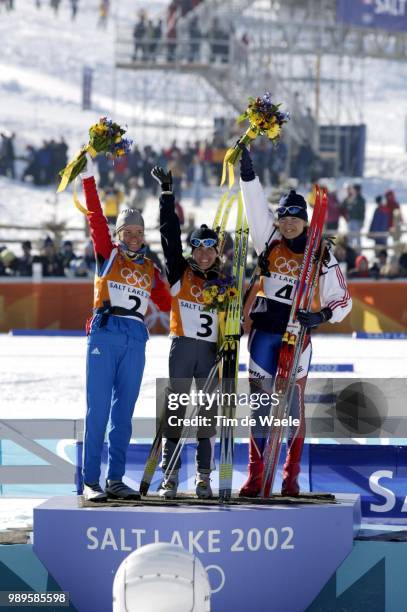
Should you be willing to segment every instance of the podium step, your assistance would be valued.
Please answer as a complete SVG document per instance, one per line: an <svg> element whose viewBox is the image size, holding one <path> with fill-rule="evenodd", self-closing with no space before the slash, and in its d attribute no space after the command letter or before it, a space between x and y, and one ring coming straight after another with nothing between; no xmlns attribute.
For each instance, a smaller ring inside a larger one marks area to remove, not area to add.
<svg viewBox="0 0 407 612"><path fill-rule="evenodd" d="M220 502L217 494L210 499L199 499L192 493L178 493L175 499L171 500L167 500L155 494L149 494L140 500L120 500L114 499L101 502L94 502L86 500L82 495L78 496L78 508L116 507L125 506L129 507L160 506L166 507L171 506L203 506L207 507L236 505L241 506L262 506L316 504L327 504L337 503L334 495L329 493L309 493L307 492L295 497L282 496L281 494L274 494L269 498L259 498L239 497L237 493L233 494L230 500L226 502Z"/></svg>
<svg viewBox="0 0 407 612"><path fill-rule="evenodd" d="M69 591L72 603L79 612L111 612L113 579L119 565L131 551L154 542L164 542L182 546L201 560L208 573L212 589L211 612L245 612L256 609L268 610L272 600L274 609L280 612L302 612L308 607L352 549L355 531L360 526L360 499L358 495L305 494L293 499L276 495L269 499L246 499L233 496L229 503L221 504L218 499L199 500L189 493L180 493L177 499L168 501L151 494L139 501L121 502L115 500L108 504L86 504L77 496L52 498L34 509L34 550L64 591Z"/></svg>

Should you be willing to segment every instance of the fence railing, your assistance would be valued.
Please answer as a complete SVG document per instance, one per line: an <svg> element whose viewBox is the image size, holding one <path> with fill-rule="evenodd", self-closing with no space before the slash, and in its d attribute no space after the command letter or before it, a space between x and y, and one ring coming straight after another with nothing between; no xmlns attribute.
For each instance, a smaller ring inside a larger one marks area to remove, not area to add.
<svg viewBox="0 0 407 612"><path fill-rule="evenodd" d="M38 440L71 440L75 442L83 441L84 423L83 419L8 419L0 421L0 450L2 441L7 440L11 441L23 450L39 459L46 462L46 465L2 465L2 456L0 452L0 485L19 484L74 484L77 466L56 452L50 450L38 442ZM142 439L151 439L154 434L155 419L141 418L133 418L133 438Z"/></svg>
<svg viewBox="0 0 407 612"><path fill-rule="evenodd" d="M245 45L229 37L216 38L212 37L183 37L154 39L145 37L133 38L130 31L119 32L116 42L115 59L117 67L132 66L142 68L145 63L150 68L156 65L171 64L178 67L179 64L192 64L198 66L225 66L229 64L243 61L247 56Z"/></svg>
<svg viewBox="0 0 407 612"><path fill-rule="evenodd" d="M85 241L89 240L84 227L67 227L55 233L40 226L20 226L0 224L0 231L9 232L13 232L9 235L0 233L0 244L20 244L24 240L39 241L46 234L54 236L57 247L63 240L63 234L69 235L71 241L76 245L81 246L85 246ZM375 232L357 232L347 231L346 234L350 245L354 239L360 239L363 243L362 250L373 251L384 246L391 249L407 247L407 224L403 224L398 230L396 235L393 231ZM161 243L160 239L154 237L150 238L149 231L147 227L146 232L149 246L155 251L161 254ZM336 237L342 233L337 230L325 230L325 235L329 237ZM31 234L26 233L22 236L17 236L14 232L33 232L37 235L33 238ZM81 237L73 238L71 233L82 233ZM378 239L378 247L374 243L375 239ZM186 239L186 235L184 231L182 239ZM381 244L381 240L385 240L385 245ZM366 240L371 241L371 244L366 244Z"/></svg>

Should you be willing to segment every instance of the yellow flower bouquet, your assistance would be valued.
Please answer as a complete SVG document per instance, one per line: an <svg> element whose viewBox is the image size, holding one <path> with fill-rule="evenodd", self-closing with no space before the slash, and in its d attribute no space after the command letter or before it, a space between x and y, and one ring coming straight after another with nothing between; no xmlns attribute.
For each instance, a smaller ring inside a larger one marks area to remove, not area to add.
<svg viewBox="0 0 407 612"><path fill-rule="evenodd" d="M259 135L266 135L272 142L276 142L280 136L282 125L288 122L289 118L289 113L280 110L281 104L274 104L271 98L271 94L267 92L261 97L253 98L249 98L249 104L245 112L240 115L237 120L238 124L248 119L249 127L245 133L238 141L233 148L228 149L225 155L221 183L222 186L226 180L227 170L229 170L229 187L233 186L234 182L234 166L238 161L241 156L240 144L247 145Z"/></svg>
<svg viewBox="0 0 407 612"><path fill-rule="evenodd" d="M229 301L235 299L237 296L237 290L233 285L234 283L233 278L227 277L208 281L203 288L203 299L205 306L204 310L213 310L215 309L220 312L226 312Z"/></svg>
<svg viewBox="0 0 407 612"><path fill-rule="evenodd" d="M132 144L131 140L123 137L126 130L116 123L106 117L102 117L99 122L91 126L89 130L89 143L81 149L79 153L60 171L61 180L57 192L63 191L86 167L86 153L88 152L93 157L100 153L104 153L114 158L123 156L130 152Z"/></svg>

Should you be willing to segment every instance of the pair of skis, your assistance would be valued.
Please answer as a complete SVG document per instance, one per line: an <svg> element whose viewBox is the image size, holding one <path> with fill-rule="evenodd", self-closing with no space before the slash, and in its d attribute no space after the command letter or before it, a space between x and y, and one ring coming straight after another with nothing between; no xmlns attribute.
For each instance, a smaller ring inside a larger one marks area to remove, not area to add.
<svg viewBox="0 0 407 612"><path fill-rule="evenodd" d="M244 213L242 194L239 192L237 204L237 215L235 233L232 272L236 297L230 300L227 307L224 330L219 329L220 344L214 364L206 381L203 390L203 395L213 390L215 377L218 367L222 367L221 386L222 394L228 394L228 404L222 404L222 422L220 443L219 490L219 499L225 502L231 497L233 468L234 446L233 427L231 423L236 411L236 398L239 361L240 330L242 310L242 299L245 268L246 264L249 230L246 217ZM224 206L220 228L216 229L217 215L215 215L214 226L219 235L220 251L223 252L225 230L231 207L237 196L233 196L228 200L220 203L220 210ZM164 474L164 478L170 478L177 464L183 448L189 436L191 426L184 430ZM190 416L191 421L199 412L200 406L196 405Z"/></svg>
<svg viewBox="0 0 407 612"><path fill-rule="evenodd" d="M229 302L226 317L225 325L221 383L222 399L227 398L226 402L222 403L222 419L220 441L219 488L219 500L224 503L230 499L232 491L234 452L234 430L233 421L236 411L236 406L239 365L239 357L242 313L243 307L243 289L248 247L249 229L246 216L243 209L243 200L241 192L239 192L238 201L238 210L234 245L233 268L232 274L234 279L237 297Z"/></svg>
<svg viewBox="0 0 407 612"><path fill-rule="evenodd" d="M327 211L327 190L315 185L315 203L312 218L307 234L307 238L304 256L299 272L289 320L280 350L274 387L274 391L278 396L278 402L273 410L273 416L280 421L289 416L294 393L299 362L304 346L307 329L300 324L296 317L296 312L301 309L309 312L317 285L325 246L322 239L322 234ZM271 425L263 454L264 468L261 497L269 497L272 490L277 469L285 430L283 426Z"/></svg>
<svg viewBox="0 0 407 612"><path fill-rule="evenodd" d="M147 495L151 482L161 457L162 443L162 439L165 422L165 410L161 418L146 462L144 471L140 485L140 494ZM221 256L224 249L226 233L226 228L232 207L236 200L236 195L231 196L227 192L221 199L217 208L212 226L218 235L219 246L218 251ZM204 394L210 391L225 351L227 347L226 343L223 339L223 332L222 332L217 354L215 361L202 390ZM183 431L172 457L165 472L164 477L167 478L171 476L188 436L190 430L189 427L187 431ZM240 226L242 217L243 211L243 204L239 193L238 202L238 219L236 225L236 231L240 230ZM199 407L196 407L191 415L191 418L198 413Z"/></svg>

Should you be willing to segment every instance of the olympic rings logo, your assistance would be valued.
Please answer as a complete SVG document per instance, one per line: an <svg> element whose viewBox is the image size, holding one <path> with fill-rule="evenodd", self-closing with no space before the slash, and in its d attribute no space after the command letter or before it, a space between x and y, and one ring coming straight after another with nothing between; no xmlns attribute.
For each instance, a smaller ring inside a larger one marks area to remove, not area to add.
<svg viewBox="0 0 407 612"><path fill-rule="evenodd" d="M294 273L298 271L299 267L299 263L294 259L288 260L284 257L280 256L275 260L275 264L277 271L281 274L285 274Z"/></svg>
<svg viewBox="0 0 407 612"><path fill-rule="evenodd" d="M190 289L190 291L191 295L195 298L196 302L200 304L204 303L202 289L198 286L196 285L192 285Z"/></svg>
<svg viewBox="0 0 407 612"><path fill-rule="evenodd" d="M148 274L144 274L138 270L132 270L126 267L121 269L121 274L122 278L126 281L126 283L132 286L136 286L142 289L147 289L151 283L150 278Z"/></svg>

